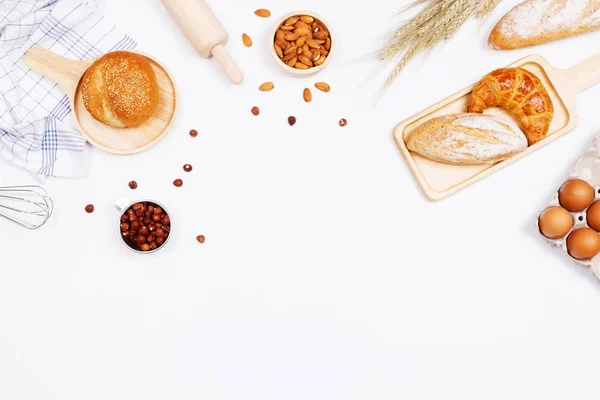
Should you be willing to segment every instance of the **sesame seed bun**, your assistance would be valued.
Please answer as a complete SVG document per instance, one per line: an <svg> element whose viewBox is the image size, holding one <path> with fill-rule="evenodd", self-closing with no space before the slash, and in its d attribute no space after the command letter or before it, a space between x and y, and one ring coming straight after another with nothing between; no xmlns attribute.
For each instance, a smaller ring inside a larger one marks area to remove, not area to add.
<svg viewBox="0 0 600 400"><path fill-rule="evenodd" d="M145 123L154 113L158 104L158 86L156 76L149 61L142 55L124 51L115 51L105 55L93 63L83 76L81 89L85 107L95 119L107 125L117 128L136 127Z"/></svg>

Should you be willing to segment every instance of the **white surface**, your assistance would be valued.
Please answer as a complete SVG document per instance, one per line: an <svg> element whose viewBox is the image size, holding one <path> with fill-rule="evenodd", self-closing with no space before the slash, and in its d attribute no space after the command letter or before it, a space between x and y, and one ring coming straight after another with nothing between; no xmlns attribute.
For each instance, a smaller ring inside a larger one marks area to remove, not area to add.
<svg viewBox="0 0 600 400"><path fill-rule="evenodd" d="M558 66L568 67L598 51L599 33L527 50L500 53L484 46L491 25L517 1L505 0L481 29L473 22L423 62L413 63L375 107L373 101L384 75L361 86L375 64L360 60L395 23L401 0L380 0L344 8L339 2L263 0L259 3L225 0L210 2L231 34L229 49L246 74L244 86L232 87L215 63L196 56L156 1L108 1L107 13L139 40L141 49L154 54L170 68L181 90L179 119L171 133L158 146L140 155L119 157L92 150L91 177L80 180L48 180L45 186L56 201L56 213L46 228L31 233L0 221L0 400L274 399L597 399L597 377L600 372L600 282L534 235L532 222L600 128L598 117L599 85L579 98L580 125L577 130L512 166L442 202L429 204L421 195L392 140L392 128L403 119L472 82L488 71L536 51ZM341 42L339 58L315 79L297 80L284 75L271 59L264 40L276 18L260 19L251 14L258 7L271 9L275 17L298 7L316 10L331 21ZM120 196L156 198L173 211L177 232L167 248L150 257L141 257L123 248L115 234L118 215L112 204ZM27 174L6 163L0 164L0 185L36 182ZM303 103L301 90L318 79L331 83L331 93L313 92L313 103ZM277 87L270 93L259 93L257 86L270 79ZM246 31L256 46L244 49L240 36ZM87 216L83 209L88 202L96 204L96 213ZM286 124L289 114L299 118L293 129ZM140 187L133 193L126 185L133 178ZM185 186L176 189L171 182L181 176ZM194 241L197 234L207 235L204 246ZM262 109L259 118L249 112L254 104ZM193 127L201 132L195 140L186 133ZM194 164L190 175L181 170L184 163ZM336 125L341 117L349 119L347 128Z"/></svg>

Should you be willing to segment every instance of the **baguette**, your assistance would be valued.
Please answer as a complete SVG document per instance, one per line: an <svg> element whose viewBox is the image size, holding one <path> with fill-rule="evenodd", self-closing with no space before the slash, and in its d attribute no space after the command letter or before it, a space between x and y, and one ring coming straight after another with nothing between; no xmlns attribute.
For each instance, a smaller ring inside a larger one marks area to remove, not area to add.
<svg viewBox="0 0 600 400"><path fill-rule="evenodd" d="M528 0L515 7L502 18L491 32L488 42L491 48L504 50L521 48L541 44L600 29L600 0Z"/></svg>
<svg viewBox="0 0 600 400"><path fill-rule="evenodd" d="M427 121L418 127L409 137L406 143L408 149L430 160L451 164L480 164L495 163L511 157L527 148L527 140L524 134L509 120L496 116L480 114L465 113L438 117Z"/></svg>

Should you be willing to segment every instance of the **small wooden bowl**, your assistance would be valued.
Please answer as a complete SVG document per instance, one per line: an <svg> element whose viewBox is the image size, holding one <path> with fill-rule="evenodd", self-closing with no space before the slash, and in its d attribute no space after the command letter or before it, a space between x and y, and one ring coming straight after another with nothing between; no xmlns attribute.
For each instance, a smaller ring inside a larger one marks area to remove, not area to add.
<svg viewBox="0 0 600 400"><path fill-rule="evenodd" d="M284 15L273 28L271 33L269 36L269 50L277 65L278 65L285 71L293 76L302 77L307 77L312 76L323 70L331 61L336 43L335 37L331 29L331 25L322 17L318 14L314 12L305 10L301 10L297 11L294 11ZM327 57L324 63L318 66L303 70L294 68L287 65L279 58L274 48L274 41L275 35L282 23L283 23L289 18L298 15L306 15L314 18L322 22L322 23L327 29L331 43L331 48Z"/></svg>

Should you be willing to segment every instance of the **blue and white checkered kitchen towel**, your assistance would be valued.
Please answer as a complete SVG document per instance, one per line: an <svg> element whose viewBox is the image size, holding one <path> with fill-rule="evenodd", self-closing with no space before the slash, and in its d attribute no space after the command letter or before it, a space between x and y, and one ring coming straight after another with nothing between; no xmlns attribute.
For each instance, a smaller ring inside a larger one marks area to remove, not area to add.
<svg viewBox="0 0 600 400"><path fill-rule="evenodd" d="M133 48L137 45L131 38L117 31L113 25L103 17L104 0L0 0L0 157L36 173L49 176L78 177L85 174L84 159L85 140L78 132L70 110L69 102L63 90L51 80L29 69L23 62L24 53L33 45L38 45L68 58L77 59L92 59L112 50Z"/></svg>

